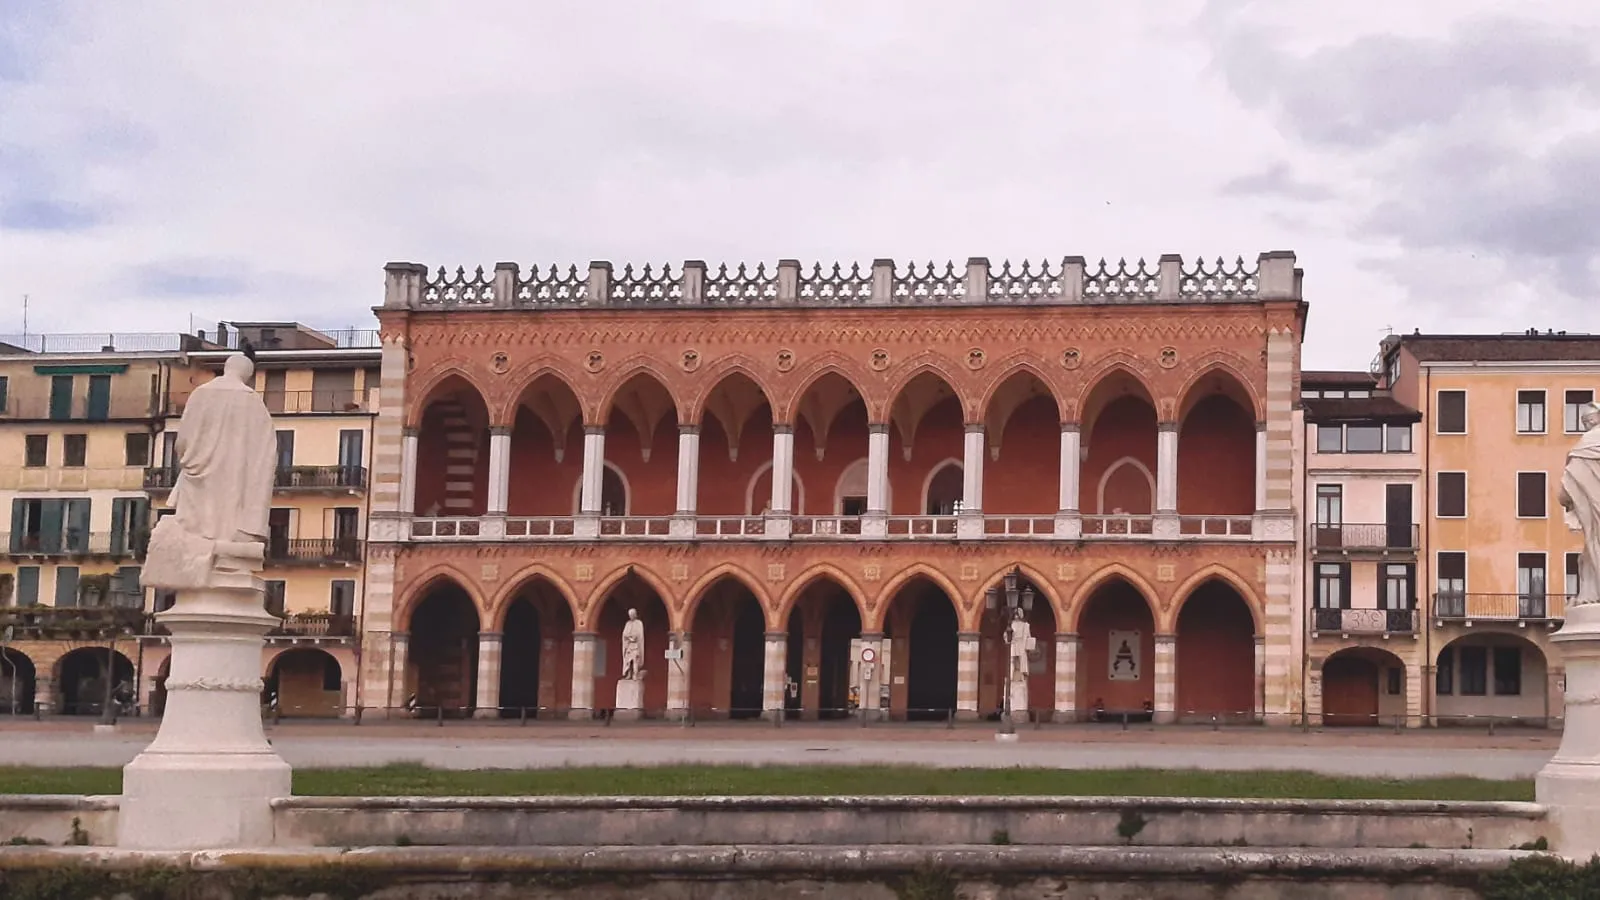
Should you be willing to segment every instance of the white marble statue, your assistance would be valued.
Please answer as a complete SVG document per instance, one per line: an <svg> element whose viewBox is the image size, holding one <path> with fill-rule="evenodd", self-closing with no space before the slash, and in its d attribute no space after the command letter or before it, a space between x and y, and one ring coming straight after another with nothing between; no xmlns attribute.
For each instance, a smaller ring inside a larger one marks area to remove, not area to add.
<svg viewBox="0 0 1600 900"><path fill-rule="evenodd" d="M1013 618L1006 631L1005 638L1009 648L1010 677L1014 679L1026 679L1029 674L1029 654L1033 640L1029 623L1027 622L1021 609L1013 611Z"/></svg>
<svg viewBox="0 0 1600 900"><path fill-rule="evenodd" d="M262 397L253 388L254 364L240 353L227 358L223 374L192 391L180 421L175 446L179 475L169 501L177 512L161 520L152 533L140 581L146 586L170 590L247 585L251 573L261 569L273 489L276 454L275 429Z"/></svg>
<svg viewBox="0 0 1600 900"><path fill-rule="evenodd" d="M1600 404L1590 403L1583 408L1581 423L1585 433L1568 455L1559 497L1568 527L1584 535L1584 548L1580 560L1578 596L1570 603L1577 606L1600 603Z"/></svg>
<svg viewBox="0 0 1600 900"><path fill-rule="evenodd" d="M621 641L622 649L621 680L641 680L644 673L642 667L644 636L644 625L638 618L637 610L629 608L628 619L622 630Z"/></svg>

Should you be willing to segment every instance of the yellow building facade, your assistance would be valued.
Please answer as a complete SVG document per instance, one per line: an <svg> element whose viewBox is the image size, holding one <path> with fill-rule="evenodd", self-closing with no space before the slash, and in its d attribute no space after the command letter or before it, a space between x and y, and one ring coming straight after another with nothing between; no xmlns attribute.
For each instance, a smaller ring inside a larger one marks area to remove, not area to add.
<svg viewBox="0 0 1600 900"><path fill-rule="evenodd" d="M174 382L187 382L188 354L206 343L183 335L102 335L16 337L0 341L0 470L0 508L6 510L6 531L0 539L0 597L5 634L0 649L0 711L95 715L106 705L108 657L113 691L131 704L138 677L144 614L139 572L149 527L149 501L142 478L155 450Z"/></svg>
<svg viewBox="0 0 1600 900"><path fill-rule="evenodd" d="M377 369L380 359L375 332L320 332L292 323L238 323L223 326L222 339L232 348L250 348L256 363L256 386L274 419L277 443L276 481L266 551L267 609L284 617L284 624L268 637L263 659L264 703L283 716L338 716L356 707L357 640L363 583L373 418L377 402ZM145 479L162 516L177 473L172 443L177 419L173 419ZM194 382L175 387L170 415L180 416L187 391L219 373L231 349L191 354ZM145 685L151 705L160 708L165 651L157 651L156 676ZM170 598L156 597L158 611Z"/></svg>
<svg viewBox="0 0 1600 900"><path fill-rule="evenodd" d="M1582 537L1566 529L1557 499L1566 454L1579 438L1578 409L1600 394L1600 337L1532 332L1498 336L1399 336L1386 340L1379 360L1396 399L1421 411L1424 423L1421 445L1423 505L1419 583L1426 586L1428 627L1423 636L1430 690L1425 714L1439 723L1503 718L1536 725L1562 714L1563 671L1558 648L1548 640L1564 619L1566 598L1577 591L1577 557Z"/></svg>

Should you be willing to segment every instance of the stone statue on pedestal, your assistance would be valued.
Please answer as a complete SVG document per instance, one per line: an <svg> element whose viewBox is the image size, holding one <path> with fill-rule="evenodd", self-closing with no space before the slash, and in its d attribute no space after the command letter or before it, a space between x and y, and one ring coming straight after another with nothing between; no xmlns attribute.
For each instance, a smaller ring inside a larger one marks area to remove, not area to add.
<svg viewBox="0 0 1600 900"><path fill-rule="evenodd" d="M192 391L179 424L175 446L179 475L169 501L177 512L161 520L152 533L140 581L148 587L171 590L253 586L250 575L262 567L274 479L275 461L275 428L260 395L253 388L254 364L243 355L234 355L226 361L223 374Z"/></svg>
<svg viewBox="0 0 1600 900"><path fill-rule="evenodd" d="M1585 546L1580 558L1579 591L1568 605L1579 606L1600 603L1600 404L1590 403L1583 408L1580 421L1585 433L1568 455L1559 496L1568 528L1583 533Z"/></svg>
<svg viewBox="0 0 1600 900"><path fill-rule="evenodd" d="M643 679L644 671L642 667L644 636L644 625L638 618L637 610L629 608L628 619L622 630L621 639L622 657L620 677L624 680L637 681Z"/></svg>
<svg viewBox="0 0 1600 900"><path fill-rule="evenodd" d="M171 634L167 705L156 738L125 769L118 818L118 844L125 848L176 850L269 846L275 838L272 801L291 794L291 770L265 739L259 712L263 638L279 621L263 608L264 584L255 574L262 566L274 480L276 442L272 420L260 395L251 386L255 368L248 358L236 354L226 361L223 374L192 392L178 427L175 464L181 471L171 498L176 513L161 520L152 534L143 575L145 585L177 592L177 604L157 616Z"/></svg>
<svg viewBox="0 0 1600 900"><path fill-rule="evenodd" d="M1033 640L1030 626L1024 617L1023 611L1019 609L1014 611L1012 620L1009 624L1005 636L1009 651L1010 678L1015 679L1027 679L1030 673L1029 654Z"/></svg>

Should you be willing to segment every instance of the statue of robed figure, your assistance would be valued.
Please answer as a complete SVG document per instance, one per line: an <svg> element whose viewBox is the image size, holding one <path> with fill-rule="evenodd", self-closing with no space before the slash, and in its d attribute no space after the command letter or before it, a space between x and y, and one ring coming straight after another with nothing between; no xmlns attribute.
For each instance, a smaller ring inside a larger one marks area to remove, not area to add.
<svg viewBox="0 0 1600 900"><path fill-rule="evenodd" d="M226 361L223 374L192 391L179 424L175 448L179 473L169 501L176 513L159 521L150 539L142 582L149 587L172 590L250 586L250 575L261 568L267 534L276 460L275 428L262 398L253 388L254 364L243 355L234 355Z"/></svg>
<svg viewBox="0 0 1600 900"><path fill-rule="evenodd" d="M1600 603L1600 404L1590 403L1583 408L1580 421L1585 433L1569 453L1563 474L1559 500L1564 509L1568 527L1583 534L1584 548L1580 556L1579 591L1569 602L1572 607Z"/></svg>

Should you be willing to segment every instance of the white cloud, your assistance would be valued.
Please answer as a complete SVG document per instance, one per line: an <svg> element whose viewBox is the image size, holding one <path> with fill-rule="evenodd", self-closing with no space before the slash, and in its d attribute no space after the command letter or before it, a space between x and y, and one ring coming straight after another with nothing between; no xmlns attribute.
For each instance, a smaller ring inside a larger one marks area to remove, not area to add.
<svg viewBox="0 0 1600 900"><path fill-rule="evenodd" d="M34 295L34 327L53 330L185 328L191 312L204 319L296 317L329 327L364 322L381 296L381 264L395 258L447 265L539 262L916 258L1225 255L1289 248L1300 252L1312 305L1307 364L1364 366L1382 326L1460 329L1438 287L1477 279L1429 274L1474 228L1414 228L1449 183L1413 182L1423 171L1401 163L1449 149L1425 137L1387 162L1316 137L1339 120L1305 121L1308 98L1404 125L1420 108L1388 98L1379 33L1440 47L1497 6L1487 3L1220 4L1144 2L1109 5L793 2L566 5L507 2L299 2L252 8L169 3L66 3L21 24L36 50L18 75L0 69L0 163L27 157L38 172L0 182L0 204L54 200L94 214L56 228L0 228L0 331L16 331L21 293ZM1521 265L1529 246L1479 238L1483 267L1528 296L1571 289L1572 268ZM1492 213L1517 196L1537 234L1542 209L1582 167L1551 168L1539 194L1512 185L1469 191L1459 215ZM1569 304L1558 322L1476 310L1481 327L1600 329L1600 312ZM1518 121L1553 135L1594 110L1571 91ZM1346 79L1350 44L1366 37L1363 77ZM1586 7L1573 2L1543 25L1582 25ZM1587 224L1593 208L1574 204L1558 221ZM1551 58L1537 85L1560 77L1563 57Z"/></svg>

